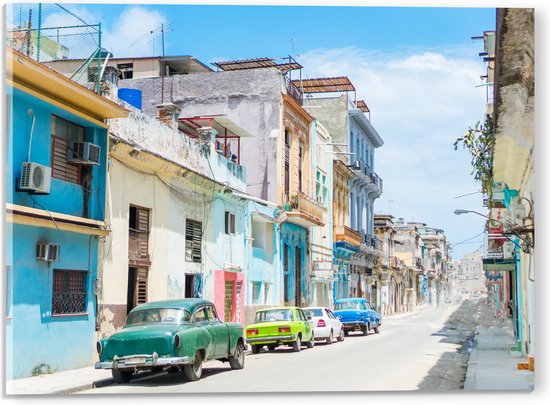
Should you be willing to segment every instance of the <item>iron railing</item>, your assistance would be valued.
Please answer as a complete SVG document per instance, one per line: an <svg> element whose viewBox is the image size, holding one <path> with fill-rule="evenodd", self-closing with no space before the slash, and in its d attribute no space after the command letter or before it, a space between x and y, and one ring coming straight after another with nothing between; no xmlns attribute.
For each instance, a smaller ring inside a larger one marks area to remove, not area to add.
<svg viewBox="0 0 550 405"><path fill-rule="evenodd" d="M373 184L374 184L381 190L379 191L383 191L383 181L365 162L361 160L356 160L353 165L348 165L348 167L352 168L352 169L361 171L362 172L367 176L369 177Z"/></svg>

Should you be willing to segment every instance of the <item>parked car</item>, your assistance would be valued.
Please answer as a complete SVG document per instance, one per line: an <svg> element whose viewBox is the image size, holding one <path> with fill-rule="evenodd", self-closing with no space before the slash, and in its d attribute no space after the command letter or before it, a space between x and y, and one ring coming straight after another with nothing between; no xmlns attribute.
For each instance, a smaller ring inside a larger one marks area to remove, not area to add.
<svg viewBox="0 0 550 405"><path fill-rule="evenodd" d="M361 331L363 335L367 335L372 328L375 333L379 333L381 325L381 316L375 309L371 307L368 300L364 298L348 298L336 301L334 314L339 318L343 325L346 336L351 331Z"/></svg>
<svg viewBox="0 0 550 405"><path fill-rule="evenodd" d="M121 331L115 333L108 338L98 341L97 346L100 361L95 364L95 369L111 369L113 378L118 383L128 382L134 373L141 370L154 370L183 371L188 379L192 381L200 379L202 372L202 362L212 359L227 361L232 369L242 369L244 365L245 342L243 335L243 327L237 323L223 323L218 318L214 304L205 299L190 299L170 300L146 303L135 307L128 315L125 325Z"/></svg>
<svg viewBox="0 0 550 405"><path fill-rule="evenodd" d="M341 322L329 308L319 306L317 307L310 307L302 308L305 314L313 328L313 332L316 340L324 339L327 344L332 344L335 336L338 341L343 341L345 335L343 326Z"/></svg>
<svg viewBox="0 0 550 405"><path fill-rule="evenodd" d="M312 327L301 308L288 306L290 307L279 307L257 310L254 319L254 323L246 327L246 338L247 342L251 347L252 353L257 354L265 344L271 352L281 345L291 346L295 352L299 352L303 343L309 348L314 347L314 336Z"/></svg>

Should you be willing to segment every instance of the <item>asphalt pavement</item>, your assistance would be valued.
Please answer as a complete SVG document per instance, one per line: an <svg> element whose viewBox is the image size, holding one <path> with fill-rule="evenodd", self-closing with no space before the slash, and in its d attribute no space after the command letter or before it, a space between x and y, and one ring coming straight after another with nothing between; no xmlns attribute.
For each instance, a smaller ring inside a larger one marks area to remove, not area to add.
<svg viewBox="0 0 550 405"><path fill-rule="evenodd" d="M465 391L499 391L503 390L532 391L534 387L534 372L527 370L518 370L518 363L528 363L527 359L510 350L514 342L513 331L510 320L491 320L486 309L482 309L479 322L477 326L469 360L464 387ZM25 378L6 381L4 394L8 396L41 395L64 395L107 385L113 384L110 370L95 370L92 365L88 367ZM396 319L415 315L414 312L384 317Z"/></svg>

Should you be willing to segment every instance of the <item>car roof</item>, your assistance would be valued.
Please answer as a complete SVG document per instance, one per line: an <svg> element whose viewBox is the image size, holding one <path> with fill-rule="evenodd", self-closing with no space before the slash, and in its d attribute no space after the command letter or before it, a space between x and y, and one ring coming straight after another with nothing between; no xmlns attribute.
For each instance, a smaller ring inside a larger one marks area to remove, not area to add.
<svg viewBox="0 0 550 405"><path fill-rule="evenodd" d="M198 307L204 305L214 305L209 301L204 299L196 298L187 298L183 299L165 300L159 301L155 301L142 304L134 308L132 311L148 309L167 308L183 308L187 310L192 313Z"/></svg>
<svg viewBox="0 0 550 405"><path fill-rule="evenodd" d="M277 307L273 307L258 309L256 312L272 310L279 310L296 309L300 309L299 307L291 306L281 306Z"/></svg>
<svg viewBox="0 0 550 405"><path fill-rule="evenodd" d="M301 308L304 310L313 309L328 309L327 307L321 306L310 306L308 307Z"/></svg>
<svg viewBox="0 0 550 405"><path fill-rule="evenodd" d="M369 300L364 298L344 298L346 299L341 299L336 301L337 303L340 302L361 302L366 301L364 302L369 302Z"/></svg>

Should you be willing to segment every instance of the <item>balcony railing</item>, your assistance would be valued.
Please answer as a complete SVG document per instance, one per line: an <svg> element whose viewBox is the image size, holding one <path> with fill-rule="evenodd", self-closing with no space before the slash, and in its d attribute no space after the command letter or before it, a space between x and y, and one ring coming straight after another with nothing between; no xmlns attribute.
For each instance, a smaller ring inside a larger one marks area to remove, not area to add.
<svg viewBox="0 0 550 405"><path fill-rule="evenodd" d="M379 191L383 191L383 181L364 161L358 160L352 165L347 166L353 169L357 170L363 173L368 177L369 177L373 184L374 184L381 190Z"/></svg>
<svg viewBox="0 0 550 405"><path fill-rule="evenodd" d="M293 84L288 76L285 76L285 80L286 84L287 94L293 98L299 105L303 105L303 94L301 90L299 89Z"/></svg>
<svg viewBox="0 0 550 405"><path fill-rule="evenodd" d="M285 205L285 209L288 213L288 217L291 222L293 222L293 217L300 217L295 219L299 223L306 221L308 224L303 225L316 226L324 226L323 215L327 208L324 207L315 200L302 192L299 193L289 198L289 203Z"/></svg>
<svg viewBox="0 0 550 405"><path fill-rule="evenodd" d="M382 250L382 241L377 238L373 237L372 235L362 232L361 233L361 242L366 245L376 250Z"/></svg>
<svg viewBox="0 0 550 405"><path fill-rule="evenodd" d="M359 246L362 240L362 236L360 232L355 231L347 226L334 226L334 235L335 241L341 241L349 243L355 246Z"/></svg>
<svg viewBox="0 0 550 405"><path fill-rule="evenodd" d="M418 268L423 268L423 262L422 258L418 257L415 260L415 266Z"/></svg>
<svg viewBox="0 0 550 405"><path fill-rule="evenodd" d="M389 259L389 266L395 268L402 267L403 263L400 259L394 256L390 256Z"/></svg>
<svg viewBox="0 0 550 405"><path fill-rule="evenodd" d="M150 234L146 231L139 231L131 229L130 228L129 234L128 259L133 262L150 262L150 257L148 251L148 236Z"/></svg>

